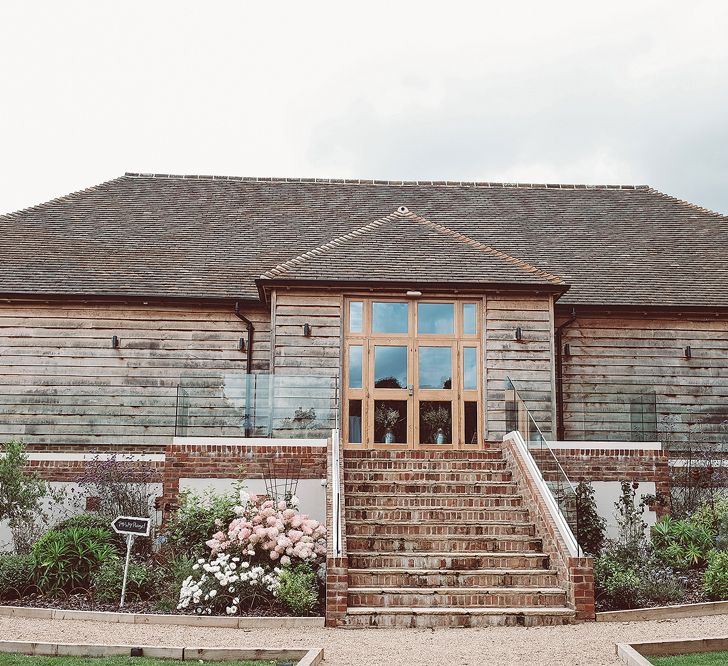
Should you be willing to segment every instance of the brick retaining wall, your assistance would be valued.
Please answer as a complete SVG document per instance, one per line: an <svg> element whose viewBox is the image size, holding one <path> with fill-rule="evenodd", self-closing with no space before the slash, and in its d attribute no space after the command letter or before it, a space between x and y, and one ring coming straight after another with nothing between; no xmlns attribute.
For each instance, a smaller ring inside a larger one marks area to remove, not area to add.
<svg viewBox="0 0 728 666"><path fill-rule="evenodd" d="M173 502L179 492L180 478L201 478L205 479L242 477L251 479L295 477L299 479L324 479L327 475L326 447L306 444L286 445L277 444L272 439L270 444L218 443L173 443L167 446L165 453L166 457L164 468L164 502Z"/></svg>
<svg viewBox="0 0 728 666"><path fill-rule="evenodd" d="M553 450L567 477L573 482L611 481L616 482L626 481L643 483L654 482L657 496L665 499L653 506L658 518L669 513L670 481L668 452L661 450L631 449L598 449L594 448L574 449L557 448ZM540 452L532 448L531 452L536 460L540 461Z"/></svg>
<svg viewBox="0 0 728 666"><path fill-rule="evenodd" d="M571 557L561 534L536 484L518 450L514 441L506 437L503 443L503 454L511 470L520 491L530 509L531 517L536 526L536 535L542 539L544 553L549 555L552 568L556 570L560 582L566 591L569 603L576 612L577 620L593 620L595 616L595 607L593 565L593 558L583 558Z"/></svg>

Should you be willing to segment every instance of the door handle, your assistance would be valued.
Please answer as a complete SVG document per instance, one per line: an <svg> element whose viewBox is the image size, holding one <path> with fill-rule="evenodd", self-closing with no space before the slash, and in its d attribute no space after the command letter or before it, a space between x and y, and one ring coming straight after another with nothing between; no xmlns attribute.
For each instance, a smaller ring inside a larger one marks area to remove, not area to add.
<svg viewBox="0 0 728 666"><path fill-rule="evenodd" d="M413 397L414 391L413 385L408 385L408 395Z"/></svg>

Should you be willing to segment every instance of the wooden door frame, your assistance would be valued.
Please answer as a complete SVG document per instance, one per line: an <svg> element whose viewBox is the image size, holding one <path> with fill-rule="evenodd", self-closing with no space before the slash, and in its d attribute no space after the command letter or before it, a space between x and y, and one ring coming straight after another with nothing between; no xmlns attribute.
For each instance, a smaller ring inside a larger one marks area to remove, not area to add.
<svg viewBox="0 0 728 666"><path fill-rule="evenodd" d="M484 318L485 306L483 297L465 297L437 295L428 298L386 294L378 295L366 294L343 295L344 320L342 330L343 356L342 407L342 427L343 441L346 448L399 450L410 449L433 449L437 450L482 448L484 440ZM374 389L374 350L375 346L407 346L408 389ZM407 401L407 442L394 444L374 442L374 405L377 400ZM449 347L452 351L452 389L419 389L419 347ZM452 443L441 445L420 442L419 404L424 401L451 402ZM454 334L417 334L418 308L421 303L454 303ZM371 333L373 323L372 306L373 302L396 302L408 304L408 332L403 334ZM361 400L362 443L349 443L349 400ZM362 346L362 388L349 389L349 368L350 350L352 346ZM465 442L465 402L477 402L477 443L473 445ZM464 348L476 348L476 390L464 388ZM350 305L351 301L362 302L362 332L349 333ZM476 333L464 334L464 304L474 304L476 308Z"/></svg>

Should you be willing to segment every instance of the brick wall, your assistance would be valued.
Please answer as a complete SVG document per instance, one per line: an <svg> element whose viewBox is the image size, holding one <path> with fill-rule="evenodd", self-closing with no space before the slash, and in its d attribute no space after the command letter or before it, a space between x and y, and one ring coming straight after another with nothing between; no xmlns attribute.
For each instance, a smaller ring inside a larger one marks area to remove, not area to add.
<svg viewBox="0 0 728 666"><path fill-rule="evenodd" d="M173 443L167 446L165 453L166 461L164 468L164 502L173 502L179 491L180 478L233 478L239 476L242 466L244 478L262 478L267 477L282 478L294 476L300 479L326 479L326 446L299 444L278 444L272 439L270 444L226 443L222 444L184 443Z"/></svg>
<svg viewBox="0 0 728 666"><path fill-rule="evenodd" d="M340 555L334 552L334 542L335 536L331 532L333 524L334 509L332 490L334 486L332 470L333 449L331 440L329 440L327 450L327 483L326 506L327 544L325 621L327 626L334 627L342 625L347 612L348 604L348 560L346 552L346 534L343 459L343 446L339 450L339 467L340 471L339 486L340 504L339 511L342 539Z"/></svg>
<svg viewBox="0 0 728 666"><path fill-rule="evenodd" d="M41 478L50 482L61 482L78 483L88 471L91 461L87 460L30 460L27 466L30 470L38 472ZM133 470L138 470L143 467L145 471L151 470L150 482L161 483L163 478L164 461L157 460L151 461L127 461L121 458L119 463Z"/></svg>
<svg viewBox="0 0 728 666"><path fill-rule="evenodd" d="M669 475L669 452L658 450L630 449L586 449L554 449L554 453L569 479L573 482L611 481L654 482L657 496L664 498L664 502L657 502L654 508L658 518L669 513L670 482ZM538 459L539 452L533 449L532 454Z"/></svg>
<svg viewBox="0 0 728 666"><path fill-rule="evenodd" d="M531 520L535 523L537 536L542 539L544 552L549 555L552 568L556 569L560 584L566 589L568 603L575 609L577 620L593 620L595 616L595 607L593 565L593 558L580 558L572 557L550 512L513 439L504 439L503 448L504 457L513 473L513 478L523 496L526 505L530 507Z"/></svg>

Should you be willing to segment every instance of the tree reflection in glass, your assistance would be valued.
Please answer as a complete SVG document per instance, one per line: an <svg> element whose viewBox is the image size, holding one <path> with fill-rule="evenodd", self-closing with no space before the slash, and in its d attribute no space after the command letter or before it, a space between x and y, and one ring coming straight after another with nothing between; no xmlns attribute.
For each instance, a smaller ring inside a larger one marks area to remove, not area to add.
<svg viewBox="0 0 728 666"><path fill-rule="evenodd" d="M375 371L374 384L375 388L390 388L399 389L406 388L408 384L407 367L407 346L375 346Z"/></svg>

